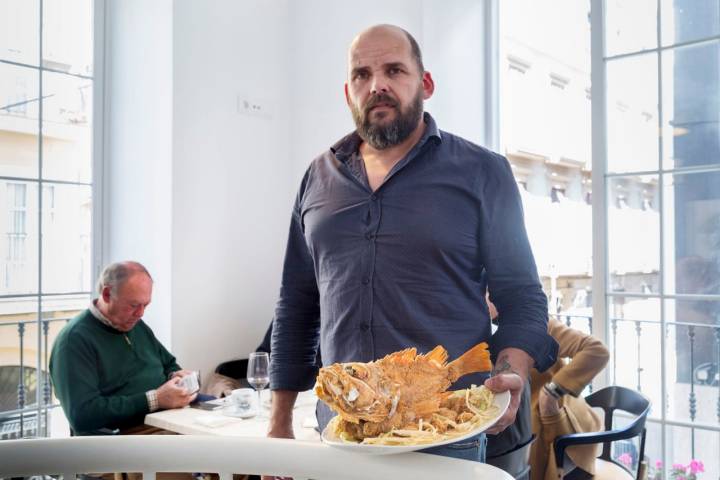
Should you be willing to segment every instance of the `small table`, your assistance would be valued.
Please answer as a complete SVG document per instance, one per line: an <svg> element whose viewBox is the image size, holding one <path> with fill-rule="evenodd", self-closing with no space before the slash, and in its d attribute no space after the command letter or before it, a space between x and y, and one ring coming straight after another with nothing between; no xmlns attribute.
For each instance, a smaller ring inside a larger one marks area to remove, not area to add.
<svg viewBox="0 0 720 480"><path fill-rule="evenodd" d="M224 415L221 409L210 411L188 407L159 411L146 415L144 422L149 425L185 435L210 435L256 437L266 437L269 421L269 410L263 406L263 418L254 417L247 419L236 418ZM305 441L320 442L320 436L316 429L315 410L317 398L312 390L299 393L293 413L293 425L296 439ZM217 427L210 427L203 424L203 420L213 420L212 416L227 422ZM266 403L264 398L262 403Z"/></svg>

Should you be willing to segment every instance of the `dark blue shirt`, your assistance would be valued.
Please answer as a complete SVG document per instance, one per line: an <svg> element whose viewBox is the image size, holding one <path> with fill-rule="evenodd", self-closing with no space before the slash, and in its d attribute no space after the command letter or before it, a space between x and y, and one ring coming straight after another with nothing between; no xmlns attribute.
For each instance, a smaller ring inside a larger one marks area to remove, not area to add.
<svg viewBox="0 0 720 480"><path fill-rule="evenodd" d="M417 347L422 354L441 344L448 350L450 361L481 341L488 341L494 354L509 346L522 349L533 357L537 369L544 370L555 362L557 345L547 332L547 307L524 226L521 199L507 159L449 133L439 131L431 116L425 113L426 128L421 140L393 168L377 191L371 191L358 149L362 139L353 132L313 161L303 178L293 210L279 300L276 309L272 337L271 388L302 391L314 386L315 354L320 345L323 364L352 361L367 362L407 347ZM492 300L502 314L502 323L492 337L485 292L489 285ZM456 383L457 388L483 380L470 375Z"/></svg>

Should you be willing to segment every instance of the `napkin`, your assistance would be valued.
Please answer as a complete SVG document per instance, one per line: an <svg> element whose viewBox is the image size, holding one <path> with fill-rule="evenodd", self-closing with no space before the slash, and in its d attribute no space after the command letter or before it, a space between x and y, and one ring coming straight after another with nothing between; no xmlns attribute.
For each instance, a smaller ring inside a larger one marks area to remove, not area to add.
<svg viewBox="0 0 720 480"><path fill-rule="evenodd" d="M194 419L194 423L198 424L205 427L212 428L217 428L225 425L232 422L232 419L224 416L214 415L200 415Z"/></svg>

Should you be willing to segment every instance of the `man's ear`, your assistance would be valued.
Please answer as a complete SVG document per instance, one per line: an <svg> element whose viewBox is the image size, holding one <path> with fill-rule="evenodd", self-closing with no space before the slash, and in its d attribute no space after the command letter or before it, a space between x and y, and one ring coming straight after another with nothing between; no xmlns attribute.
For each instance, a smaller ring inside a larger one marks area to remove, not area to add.
<svg viewBox="0 0 720 480"><path fill-rule="evenodd" d="M347 81L344 85L344 92L346 100L347 105L350 106L350 101Z"/></svg>
<svg viewBox="0 0 720 480"><path fill-rule="evenodd" d="M422 78L423 92L423 96L424 100L429 99L433 95L435 86L434 81L432 77L430 72L426 71L423 74Z"/></svg>
<svg viewBox="0 0 720 480"><path fill-rule="evenodd" d="M102 298L105 303L108 303L111 297L111 287L109 286L104 286L102 290Z"/></svg>

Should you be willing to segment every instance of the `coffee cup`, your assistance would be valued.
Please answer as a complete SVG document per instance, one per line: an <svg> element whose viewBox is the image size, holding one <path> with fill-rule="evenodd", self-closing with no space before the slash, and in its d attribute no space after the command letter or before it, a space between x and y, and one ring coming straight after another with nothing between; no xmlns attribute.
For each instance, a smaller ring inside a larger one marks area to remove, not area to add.
<svg viewBox="0 0 720 480"><path fill-rule="evenodd" d="M237 412L254 412L256 408L256 395L254 390L250 388L240 388L232 391L230 397L230 404Z"/></svg>

